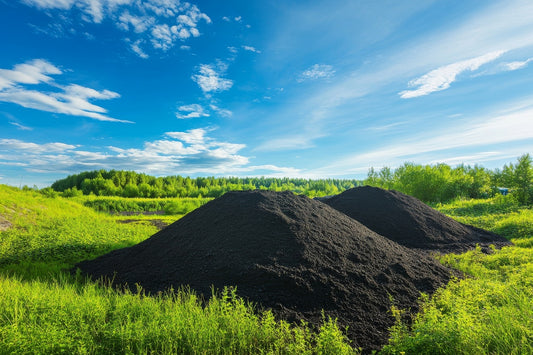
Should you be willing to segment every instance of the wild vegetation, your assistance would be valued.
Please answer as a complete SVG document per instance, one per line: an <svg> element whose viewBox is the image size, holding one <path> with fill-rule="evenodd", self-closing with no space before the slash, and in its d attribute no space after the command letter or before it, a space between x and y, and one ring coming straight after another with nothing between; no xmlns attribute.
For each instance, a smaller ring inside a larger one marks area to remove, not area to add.
<svg viewBox="0 0 533 355"><path fill-rule="evenodd" d="M239 298L233 290L218 290L213 298L207 303L187 289L172 291L152 297L112 289L68 272L77 262L103 254L115 249L138 243L158 230L148 223L132 224L116 223L118 217L96 212L74 201L59 197L51 198L34 191L24 191L0 184L0 213L12 226L0 233L0 354L51 353L79 354L184 353L232 354L267 353L341 354L354 352L334 321L326 317L318 333L312 332L307 325L290 326L285 322L274 319L271 313L261 311Z"/></svg>
<svg viewBox="0 0 533 355"><path fill-rule="evenodd" d="M210 199L180 198L129 198L106 196L89 189L84 196L82 184L40 190L19 189L0 184L0 353L57 353L80 354L121 353L302 353L337 354L356 352L333 320L325 315L323 325L317 334L304 324L292 326L243 301L234 289L216 290L212 301L206 302L186 288L153 296L113 289L103 284L72 275L68 270L79 261L98 256L115 249L138 243L156 232L157 228L141 217L137 223L116 223L126 218L106 212L165 210L168 216L145 216L170 222ZM421 166L407 163L395 170L371 171L364 183L401 190L423 199L442 212L462 222L493 231L511 240L516 245L485 254L477 250L458 255L452 254L439 256L442 262L463 271L467 277L454 280L431 297L421 295L421 312L408 323L402 315L404 311L391 307L391 317L396 317L389 344L384 347L383 353L462 354L533 354L533 225L532 196L533 170L530 155L524 155L514 164L506 165L503 169L491 171L478 167ZM321 196L357 185L356 181L340 180L332 184L305 183L296 192ZM208 197L211 186L196 179L183 178L196 194ZM510 187L511 194L503 197L494 187ZM85 187L100 174L105 181L103 172L96 172L94 178L84 174ZM231 179L219 180L224 188L232 188ZM280 188L280 181L273 179L268 188Z"/></svg>
<svg viewBox="0 0 533 355"><path fill-rule="evenodd" d="M436 206L441 211L461 221L494 231L510 239L516 245L496 250L491 254L485 254L479 249L459 255L450 254L439 257L443 263L463 271L467 277L463 279L456 279L440 290L431 299L426 296L421 297L422 310L414 319L411 326L401 321L402 310L393 309L393 313L397 318L397 323L392 329L390 344L385 347L384 353L396 354L533 354L533 212L530 207L520 205L516 200L506 195L487 200L465 200L443 205Z"/></svg>
<svg viewBox="0 0 533 355"><path fill-rule="evenodd" d="M377 171L371 168L366 179L363 184L389 189L393 189L415 197L427 203L446 202L459 198L471 198L475 199L493 197L500 192L498 187L505 187L511 191L520 204L533 203L533 162L529 153L520 157L515 164L507 164L501 169L490 170L477 165L473 167L463 165L453 168L447 164L427 165L419 165L411 163L405 163L396 169L385 167Z"/></svg>
<svg viewBox="0 0 533 355"><path fill-rule="evenodd" d="M324 179L320 180L277 178L239 178L233 177L225 178L203 177L194 178L178 176L155 177L130 171L103 170L86 172L69 176L54 183L48 188L41 190L44 195L51 196L60 195L64 197L73 197L85 195L157 198L191 197L216 198L228 191L262 189L277 191L287 190L313 198L336 194L353 187L367 185L397 190L417 198L427 203L448 202L458 198L472 198L476 199L493 197L500 193L499 188L507 188L521 204L533 203L533 160L529 154L525 154L518 158L516 163L507 164L501 169L490 170L478 165L452 167L446 164L426 165L406 163L395 169L384 167L378 171L373 168L369 170L367 178L363 180Z"/></svg>
<svg viewBox="0 0 533 355"><path fill-rule="evenodd" d="M155 177L130 171L112 171L99 170L72 175L53 183L46 193L61 192L62 196L67 197L93 194L99 196L146 197L154 198L169 197L204 197L216 198L228 191L243 190L265 189L275 191L282 191L289 190L299 194L304 194L311 197L335 194L349 188L357 186L361 182L357 180L350 180L328 179L320 180L277 178L242 178L232 177L226 178L204 177L193 178L179 176Z"/></svg>

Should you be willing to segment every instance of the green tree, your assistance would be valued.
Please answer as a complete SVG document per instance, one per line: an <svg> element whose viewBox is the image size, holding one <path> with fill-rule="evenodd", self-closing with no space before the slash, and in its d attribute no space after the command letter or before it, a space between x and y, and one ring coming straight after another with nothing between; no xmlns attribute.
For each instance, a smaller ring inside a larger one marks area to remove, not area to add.
<svg viewBox="0 0 533 355"><path fill-rule="evenodd" d="M525 154L518 158L518 162L514 169L514 183L515 189L514 193L519 203L523 204L527 204L532 201L533 189L533 164L531 156L529 154Z"/></svg>

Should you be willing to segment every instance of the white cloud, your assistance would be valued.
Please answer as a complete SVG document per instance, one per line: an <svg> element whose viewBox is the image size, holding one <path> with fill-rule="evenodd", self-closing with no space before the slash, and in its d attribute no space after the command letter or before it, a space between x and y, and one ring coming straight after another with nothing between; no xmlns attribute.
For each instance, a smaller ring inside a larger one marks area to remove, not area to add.
<svg viewBox="0 0 533 355"><path fill-rule="evenodd" d="M23 125L19 123L15 122L8 122L12 125L16 127L20 130L24 130L29 131L33 130L33 128L26 126Z"/></svg>
<svg viewBox="0 0 533 355"><path fill-rule="evenodd" d="M179 119L197 118L204 117L208 117L210 116L208 112L206 112L202 106L198 104L191 104L189 105L185 105L178 107L178 112L176 112L176 117Z"/></svg>
<svg viewBox="0 0 533 355"><path fill-rule="evenodd" d="M508 71L512 71L525 68L529 63L529 62L533 61L533 58L530 58L524 61L516 61L507 63L503 63L504 68Z"/></svg>
<svg viewBox="0 0 533 355"><path fill-rule="evenodd" d="M210 107L212 110L216 112L219 116L227 118L232 116L233 115L232 111L225 109L219 107L213 104L211 104Z"/></svg>
<svg viewBox="0 0 533 355"><path fill-rule="evenodd" d="M104 151L88 151L79 146L61 143L50 143L40 144L13 139L0 139L0 165L17 166L22 167L27 171L41 173L70 174L90 169L119 169L140 171L157 175L180 174L226 174L234 175L241 172L247 172L260 170L263 176L269 172L278 173L294 173L296 169L271 165L249 165L249 158L239 153L246 145L221 141L208 136L209 130L200 128L182 132L166 132L164 138L158 140L145 142L141 148L123 148L111 146Z"/></svg>
<svg viewBox="0 0 533 355"><path fill-rule="evenodd" d="M226 66L220 64L216 67L213 65L201 64L198 70L198 73L193 75L192 79L197 83L204 93L225 91L230 89L233 85L233 81L222 77L226 70Z"/></svg>
<svg viewBox="0 0 533 355"><path fill-rule="evenodd" d="M174 138L189 144L201 144L210 139L205 136L208 130L199 128L201 129L195 129L189 130L185 132L167 132L166 135L172 138Z"/></svg>
<svg viewBox="0 0 533 355"><path fill-rule="evenodd" d="M40 59L35 59L24 63L15 65L12 70L0 69L0 90L14 86L17 84L36 84L49 82L53 80L53 78L45 74L49 74L55 75L63 73L58 68L44 60Z"/></svg>
<svg viewBox="0 0 533 355"><path fill-rule="evenodd" d="M402 98L412 98L427 95L433 92L445 90L450 87L450 84L454 82L459 74L468 71L475 71L485 64L493 61L500 57L506 51L501 50L492 52L470 59L461 61L438 68L420 77L409 82L408 87L418 87L413 90L406 90L399 93Z"/></svg>
<svg viewBox="0 0 533 355"><path fill-rule="evenodd" d="M517 110L506 112L500 115L478 118L472 122L444 131L423 132L387 146L370 151L343 158L321 169L322 172L341 172L345 174L353 173L362 167L369 167L377 164L390 165L398 165L406 161L411 160L426 153L432 153L433 157L438 152L445 155L447 151L459 149L465 150L480 149L485 154L484 146L493 152L495 144L508 144L533 139L533 108L531 104L527 107L522 107Z"/></svg>
<svg viewBox="0 0 533 355"><path fill-rule="evenodd" d="M75 0L23 0L21 1L27 5L32 6L34 6L43 9L59 9L66 10L71 9L75 2Z"/></svg>
<svg viewBox="0 0 533 355"><path fill-rule="evenodd" d="M226 16L225 16L221 18L223 19L221 20L227 21L225 22L230 22L231 20Z"/></svg>
<svg viewBox="0 0 533 355"><path fill-rule="evenodd" d="M264 142L257 146L254 150L257 151L269 151L292 150L296 150L307 149L313 147L312 139L317 137L312 136L312 137L304 135L295 134L295 135L271 139Z"/></svg>
<svg viewBox="0 0 533 355"><path fill-rule="evenodd" d="M256 48L251 46L243 45L242 48L247 51L250 51L256 53L261 53L261 51L257 49Z"/></svg>
<svg viewBox="0 0 533 355"><path fill-rule="evenodd" d="M172 45L175 37L177 37L177 34L172 32L170 28L166 23L162 25L157 25L152 28L151 33L152 37L151 41L154 47L154 48L158 48L164 50L168 50Z"/></svg>
<svg viewBox="0 0 533 355"><path fill-rule="evenodd" d="M107 90L100 91L75 84L62 85L55 83L52 77L46 74L58 75L63 73L57 67L42 59L36 59L23 64L15 65L12 70L0 69L0 101L12 103L28 108L44 111L92 118L100 121L130 122L113 118L106 115L107 110L100 106L95 105L89 102L90 99L105 100L121 97L118 93ZM26 85L33 85L42 83L49 84L49 89L57 91L38 91L29 89Z"/></svg>
<svg viewBox="0 0 533 355"><path fill-rule="evenodd" d="M40 153L52 154L53 153L62 153L78 148L74 145L72 145L61 143L56 143L38 144L25 142L15 139L0 139L0 150L27 151L27 152Z"/></svg>
<svg viewBox="0 0 533 355"><path fill-rule="evenodd" d="M177 41L183 41L191 37L197 37L201 35L197 25L201 23L211 23L209 16L199 10L197 6L189 3L176 0L81 0L77 1L71 0L21 0L24 4L46 11L53 16L58 12L58 16L52 17L61 22L68 21L70 26L74 26L76 21L71 21L77 11L81 16L81 21L98 24L108 19L114 23L116 27L130 34L134 38L132 50L143 58L148 54L140 48L139 41L151 43L155 49L166 51L173 47ZM60 31L54 30L52 34L56 35L65 31L61 27ZM72 31L77 31L72 27Z"/></svg>
<svg viewBox="0 0 533 355"><path fill-rule="evenodd" d="M155 17L143 16L137 16L131 15L129 11L126 10L119 16L116 25L121 29L128 32L131 28L135 33L141 33L146 31L154 25L155 21Z"/></svg>
<svg viewBox="0 0 533 355"><path fill-rule="evenodd" d="M354 115L346 115L347 111L357 112L360 98L372 95L378 97L393 88L434 69L496 51L506 50L505 59L509 60L517 55L530 52L533 45L533 2L528 0L510 0L503 2L485 2L458 21L452 20L452 26L439 26L430 32L422 32L404 42L400 42L368 58L366 62L338 75L328 85L315 88L313 92L306 90L294 99L294 104L285 106L272 115L273 127L283 127L270 134L279 136L287 133L285 122L294 122L294 135L298 135L302 126L313 132L321 132L331 135L333 125L343 125L348 128L354 128ZM306 52L301 52L291 45L309 36L307 31L302 31L300 36L287 36L286 33L298 32L303 28L310 28L323 19L323 14L314 7L306 6L309 10L306 26L294 21L292 16L281 18L278 32L272 35L273 44L265 46L264 63L276 63L278 67L295 58L303 60ZM390 35L428 5L421 2L410 2L411 6L399 5L395 9L407 9L400 18L395 11L383 13L383 9L376 7L380 17L384 14L394 20L385 32L373 37L375 31L371 33L372 43L376 43ZM345 14L329 18L353 22L352 15ZM266 49L279 47L295 49L286 51L283 57L277 52ZM323 111L328 112L322 118L310 121L309 117L318 116ZM321 136L308 135L311 142ZM339 36L335 40L344 41L346 37ZM331 43L331 35L326 39Z"/></svg>
<svg viewBox="0 0 533 355"><path fill-rule="evenodd" d="M142 40L138 40L131 44L131 49L141 58L146 59L150 56L148 54L144 52L140 46Z"/></svg>
<svg viewBox="0 0 533 355"><path fill-rule="evenodd" d="M332 77L335 73L335 71L331 65L321 64L315 64L300 74L299 79L298 77L298 82L302 82L306 80L314 80L324 78L328 78Z"/></svg>

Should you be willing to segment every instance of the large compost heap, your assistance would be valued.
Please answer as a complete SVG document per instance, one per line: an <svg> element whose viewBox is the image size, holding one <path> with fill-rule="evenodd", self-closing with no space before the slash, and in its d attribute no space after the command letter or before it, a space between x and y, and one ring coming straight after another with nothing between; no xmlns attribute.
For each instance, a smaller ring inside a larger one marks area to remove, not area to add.
<svg viewBox="0 0 533 355"><path fill-rule="evenodd" d="M239 295L265 309L271 309L277 317L291 321L304 320L317 326L322 320L321 312L337 318L340 326L349 326L348 333L355 347L378 349L387 342L388 328L394 323L389 311L392 297L396 306L405 309L417 310L417 300L421 291L430 294L449 280L451 271L440 264L426 252L412 250L378 234L357 221L321 202L287 192L247 191L243 192L229 192L190 213L146 240L132 247L116 250L91 261L84 261L77 265L83 272L97 278L102 277L113 278L115 284L141 285L147 292L155 293L173 286L187 285L207 298L211 296L211 287L236 286ZM379 215L387 215L386 211L381 211Z"/></svg>
<svg viewBox="0 0 533 355"><path fill-rule="evenodd" d="M415 198L393 190L386 190L375 187L365 186L349 189L338 195L323 200L323 202L363 224L370 229L406 247L443 253L462 252L475 248L477 244L486 249L492 244L497 247L507 246L511 244L508 240L494 233L472 226L460 223L432 208Z"/></svg>

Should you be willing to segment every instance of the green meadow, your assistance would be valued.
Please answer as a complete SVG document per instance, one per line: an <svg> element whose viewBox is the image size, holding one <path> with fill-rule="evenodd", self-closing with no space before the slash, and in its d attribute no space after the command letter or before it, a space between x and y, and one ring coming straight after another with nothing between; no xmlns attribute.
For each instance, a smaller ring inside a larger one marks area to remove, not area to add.
<svg viewBox="0 0 533 355"><path fill-rule="evenodd" d="M138 243L158 231L150 221L157 218L169 224L203 203L208 199L130 199L118 197L75 196L68 198L0 185L0 354L168 354L177 353L200 354L330 354L357 353L336 323L325 314L322 327L316 332L305 324L292 325L274 318L272 314L244 301L232 290L214 290L211 300L202 300L191 290L184 288L153 296L116 289L83 278L70 270L77 262ZM466 277L453 280L431 297L421 295L421 311L408 323L401 322L403 310L391 307L390 315L398 320L391 330L391 339L381 352L395 354L533 354L533 211L510 196L498 196L488 199L460 200L432 206L457 220L496 232L511 240L516 245L485 254L478 250L459 255L439 255L441 262L463 271ZM163 211L164 215L122 216L117 212L134 211L133 205L139 206L137 211Z"/></svg>

